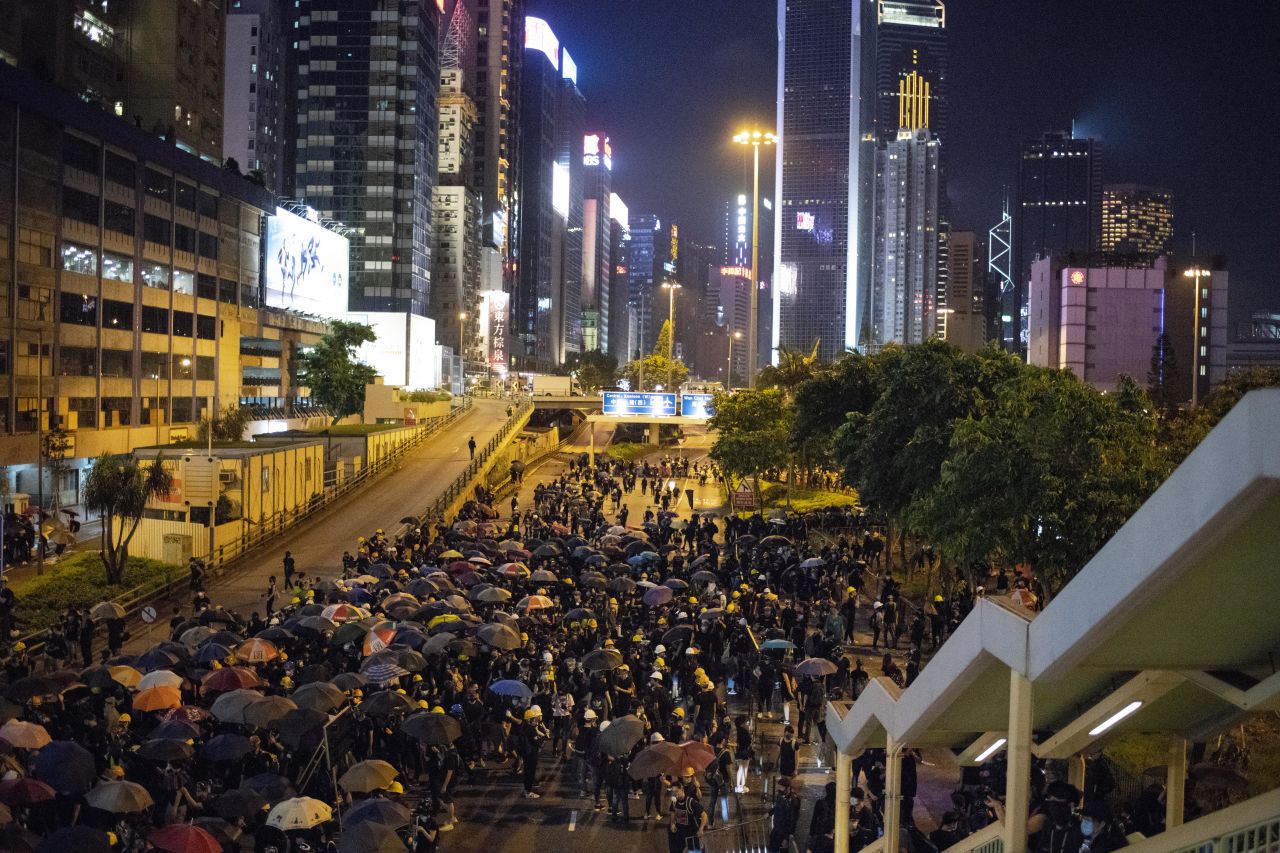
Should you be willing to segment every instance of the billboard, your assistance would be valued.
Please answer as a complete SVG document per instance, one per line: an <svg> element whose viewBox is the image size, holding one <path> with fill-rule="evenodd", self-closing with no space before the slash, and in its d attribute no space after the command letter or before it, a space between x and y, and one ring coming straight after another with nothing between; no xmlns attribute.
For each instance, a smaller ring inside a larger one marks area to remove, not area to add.
<svg viewBox="0 0 1280 853"><path fill-rule="evenodd" d="M274 215L267 217L264 275L264 305L326 317L342 316L348 304L349 242L347 238L305 218L278 207Z"/></svg>
<svg viewBox="0 0 1280 853"><path fill-rule="evenodd" d="M375 368L386 384L403 387L413 390L438 388L442 381L441 350L434 345L435 331L434 320L417 315L398 312L349 312L344 319L370 326L378 337L375 341L361 345L356 354L358 359Z"/></svg>
<svg viewBox="0 0 1280 853"><path fill-rule="evenodd" d="M603 411L604 415L627 416L633 415L650 416L675 416L677 409L675 393L626 392L618 391L604 391L603 396Z"/></svg>
<svg viewBox="0 0 1280 853"><path fill-rule="evenodd" d="M683 417L708 418L714 415L713 395L704 393L685 393L680 395L680 412Z"/></svg>
<svg viewBox="0 0 1280 853"><path fill-rule="evenodd" d="M481 292L481 334L488 363L492 369L501 376L505 376L508 368L508 341L509 331L508 324L510 295L500 289Z"/></svg>

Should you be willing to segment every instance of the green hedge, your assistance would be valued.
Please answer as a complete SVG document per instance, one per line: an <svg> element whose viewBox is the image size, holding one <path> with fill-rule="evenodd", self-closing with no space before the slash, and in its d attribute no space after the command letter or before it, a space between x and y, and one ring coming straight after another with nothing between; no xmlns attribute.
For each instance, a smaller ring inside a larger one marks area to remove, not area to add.
<svg viewBox="0 0 1280 853"><path fill-rule="evenodd" d="M41 629L57 624L68 605L90 606L104 600L115 599L141 585L180 577L187 569L150 559L130 558L125 570L122 584L108 585L100 556L95 552L77 552L60 561L56 566L46 566L43 574L13 579L9 584L17 599L16 617L20 629L24 631Z"/></svg>

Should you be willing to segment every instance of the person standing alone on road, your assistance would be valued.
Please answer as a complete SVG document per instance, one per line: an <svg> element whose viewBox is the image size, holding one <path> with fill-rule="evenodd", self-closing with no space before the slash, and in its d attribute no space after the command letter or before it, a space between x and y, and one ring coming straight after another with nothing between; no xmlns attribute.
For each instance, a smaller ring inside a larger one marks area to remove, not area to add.
<svg viewBox="0 0 1280 853"><path fill-rule="evenodd" d="M475 455L476 443L474 436L471 436L468 441L468 446L471 460L474 460Z"/></svg>
<svg viewBox="0 0 1280 853"><path fill-rule="evenodd" d="M286 551L283 560L283 570L284 584L286 588L290 588L292 584L292 579L295 569L295 561L290 551Z"/></svg>

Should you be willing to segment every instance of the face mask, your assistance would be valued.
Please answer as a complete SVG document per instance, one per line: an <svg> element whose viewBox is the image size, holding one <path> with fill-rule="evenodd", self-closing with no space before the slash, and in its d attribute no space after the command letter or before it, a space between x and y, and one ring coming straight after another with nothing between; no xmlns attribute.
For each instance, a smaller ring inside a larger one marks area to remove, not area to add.
<svg viewBox="0 0 1280 853"><path fill-rule="evenodd" d="M1092 837L1094 830L1094 824L1092 818L1083 818L1080 822L1080 829L1083 836L1087 838Z"/></svg>

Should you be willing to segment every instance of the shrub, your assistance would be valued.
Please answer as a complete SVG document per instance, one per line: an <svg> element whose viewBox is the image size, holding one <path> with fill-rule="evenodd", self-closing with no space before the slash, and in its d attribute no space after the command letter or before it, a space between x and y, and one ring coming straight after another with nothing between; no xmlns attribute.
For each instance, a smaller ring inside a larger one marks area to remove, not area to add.
<svg viewBox="0 0 1280 853"><path fill-rule="evenodd" d="M182 567L142 558L129 558L120 584L110 585L106 582L105 566L96 552L77 552L61 561L56 567L46 567L43 575L12 580L10 585L17 599L16 620L22 632L55 626L66 608L72 605L84 608L105 600L115 599L141 585L164 582L177 578L186 570Z"/></svg>

